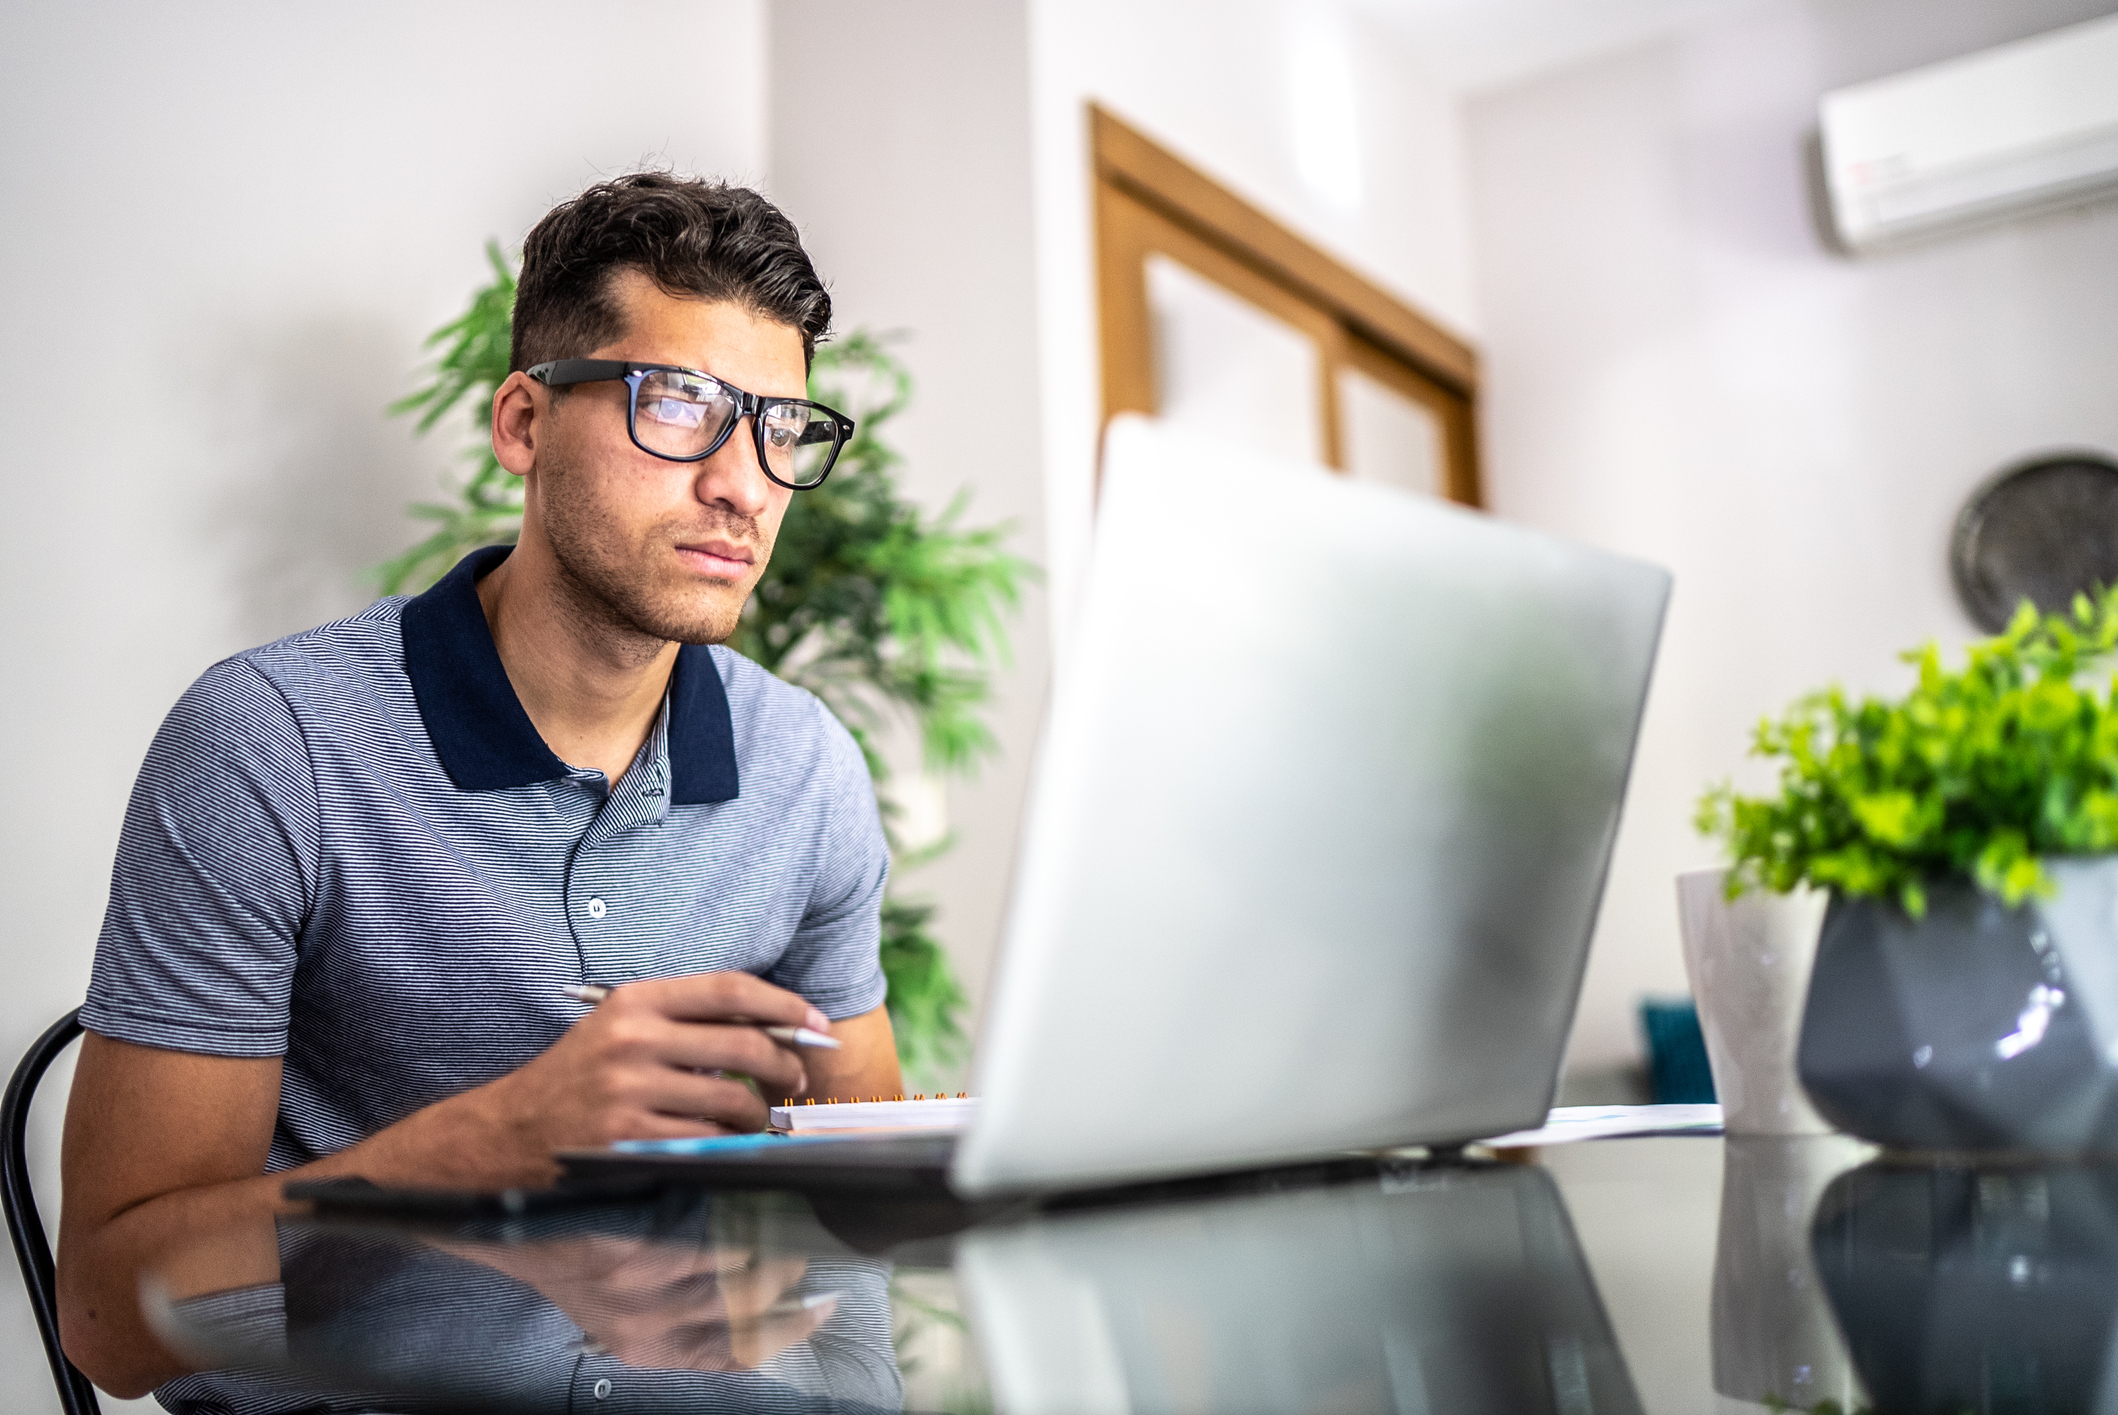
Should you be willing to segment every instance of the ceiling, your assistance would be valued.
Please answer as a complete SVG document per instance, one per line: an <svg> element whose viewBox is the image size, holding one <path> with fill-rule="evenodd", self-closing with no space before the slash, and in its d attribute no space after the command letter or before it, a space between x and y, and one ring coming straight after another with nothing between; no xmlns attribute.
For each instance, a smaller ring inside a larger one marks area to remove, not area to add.
<svg viewBox="0 0 2118 1415"><path fill-rule="evenodd" d="M1500 87L1663 35L1755 4L1758 0L1345 0L1352 8L1373 16L1404 37L1425 69L1447 86L1462 93Z"/></svg>

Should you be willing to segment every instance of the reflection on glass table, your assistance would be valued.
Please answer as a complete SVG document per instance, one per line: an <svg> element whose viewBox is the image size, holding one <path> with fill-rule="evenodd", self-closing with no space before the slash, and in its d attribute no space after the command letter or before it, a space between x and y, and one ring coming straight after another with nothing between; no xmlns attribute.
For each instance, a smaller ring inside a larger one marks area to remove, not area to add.
<svg viewBox="0 0 2118 1415"><path fill-rule="evenodd" d="M1876 1410L1891 1412L2054 1412L2118 1410L2118 1372L2112 1359L2118 1335L2118 1168L2062 1165L1924 1166L1876 1161L1838 1177L1823 1194L1813 1226L1814 1258L1856 1367Z"/></svg>
<svg viewBox="0 0 2118 1415"><path fill-rule="evenodd" d="M239 1270L257 1235L215 1235L165 1264L150 1309L173 1344L222 1370L165 1388L166 1395L241 1409L309 1408L328 1392L376 1392L368 1402L341 1395L332 1409L669 1410L1234 1411L1639 1412L1640 1405L1553 1179L1536 1166L1386 1164L1136 1192L1115 1200L976 1211L945 1203L780 1194L681 1194L504 1216L335 1215L280 1223L277 1277Z"/></svg>
<svg viewBox="0 0 2118 1415"><path fill-rule="evenodd" d="M1769 1411L2008 1412L2118 1410L2118 1168L1883 1164L1848 1140L1600 1140L1543 1151L1537 1165L1448 1165L1372 1159L1230 1179L973 1209L943 1198L741 1192L666 1194L475 1214L376 1192L261 1231L207 1234L160 1265L154 1310L171 1340L218 1370L164 1390L200 1410L560 1411L893 1410L980 1412L1346 1411L1764 1415Z"/></svg>
<svg viewBox="0 0 2118 1415"><path fill-rule="evenodd" d="M670 1195L631 1204L574 1206L516 1218L284 1220L277 1226L278 1280L224 1285L223 1260L247 1247L241 1235L218 1235L166 1263L147 1295L148 1313L171 1346L216 1369L161 1389L165 1403L197 1402L202 1409L293 1409L334 1393L333 1409L670 1410L898 1410L903 1404L891 1330L890 1263L856 1252L820 1226L808 1205L783 1195ZM387 1397L379 1402L351 1400L351 1391Z"/></svg>
<svg viewBox="0 0 2118 1415"><path fill-rule="evenodd" d="M1715 1391L1742 1401L1809 1410L1829 1401L1848 1411L1858 1406L1861 1392L1810 1256L1810 1225L1819 1195L1834 1177L1870 1157L1874 1148L1844 1135L1731 1137L1724 1144L1722 1194L1712 1290L1712 1366Z"/></svg>
<svg viewBox="0 0 2118 1415"><path fill-rule="evenodd" d="M1551 1176L1532 1166L1419 1170L1374 1184L1157 1208L1061 1215L969 1234L958 1264L999 1407L1010 1412L1378 1410L1459 1415L1583 1415L1641 1408Z"/></svg>

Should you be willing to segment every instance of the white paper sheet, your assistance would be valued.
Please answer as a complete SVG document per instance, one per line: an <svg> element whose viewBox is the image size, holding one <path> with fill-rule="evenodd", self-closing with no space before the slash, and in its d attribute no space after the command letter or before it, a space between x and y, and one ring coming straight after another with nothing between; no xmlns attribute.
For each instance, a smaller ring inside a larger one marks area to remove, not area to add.
<svg viewBox="0 0 2118 1415"><path fill-rule="evenodd" d="M1675 1104L1671 1105L1558 1107L1551 1110L1543 1127L1514 1132L1477 1142L1489 1148L1517 1148L1554 1145L1596 1139L1666 1135L1719 1135L1723 1128L1722 1108L1717 1104Z"/></svg>

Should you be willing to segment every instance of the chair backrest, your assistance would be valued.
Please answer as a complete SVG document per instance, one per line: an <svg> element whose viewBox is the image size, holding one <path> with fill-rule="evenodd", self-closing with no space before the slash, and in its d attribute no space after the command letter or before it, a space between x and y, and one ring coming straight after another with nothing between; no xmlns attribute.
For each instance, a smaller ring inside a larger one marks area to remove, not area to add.
<svg viewBox="0 0 2118 1415"><path fill-rule="evenodd" d="M33 1191L26 1150L26 1129L36 1089L52 1062L81 1032L78 1007L59 1019L36 1040L17 1066L0 1103L0 1191L7 1224L65 1415L101 1415L94 1387L64 1355L59 1334L54 1262Z"/></svg>

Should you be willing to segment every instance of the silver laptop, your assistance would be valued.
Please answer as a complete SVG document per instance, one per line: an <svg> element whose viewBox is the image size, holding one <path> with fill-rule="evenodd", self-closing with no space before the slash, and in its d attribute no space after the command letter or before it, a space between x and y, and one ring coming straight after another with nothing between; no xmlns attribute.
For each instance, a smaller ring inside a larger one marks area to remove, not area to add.
<svg viewBox="0 0 2118 1415"><path fill-rule="evenodd" d="M1038 757L1001 959L976 1061L977 1118L959 1137L805 1139L796 1145L674 1141L564 1158L581 1175L708 1169L714 1180L796 1187L950 1186L967 1197L1088 1187L1271 1165L1350 1149L1464 1141L1543 1123L1575 1007L1670 583L1666 572L1439 502L1125 416L1108 428L1092 559Z"/></svg>
<svg viewBox="0 0 2118 1415"><path fill-rule="evenodd" d="M1109 427L1091 563L1040 751L1005 938L975 1068L980 1111L953 1158L952 1184L965 1195L1087 1186L1270 1164L1347 1148L1469 1140L1542 1123L1554 1091L1615 833L1670 583L1667 572L1445 504L1127 417Z"/></svg>

